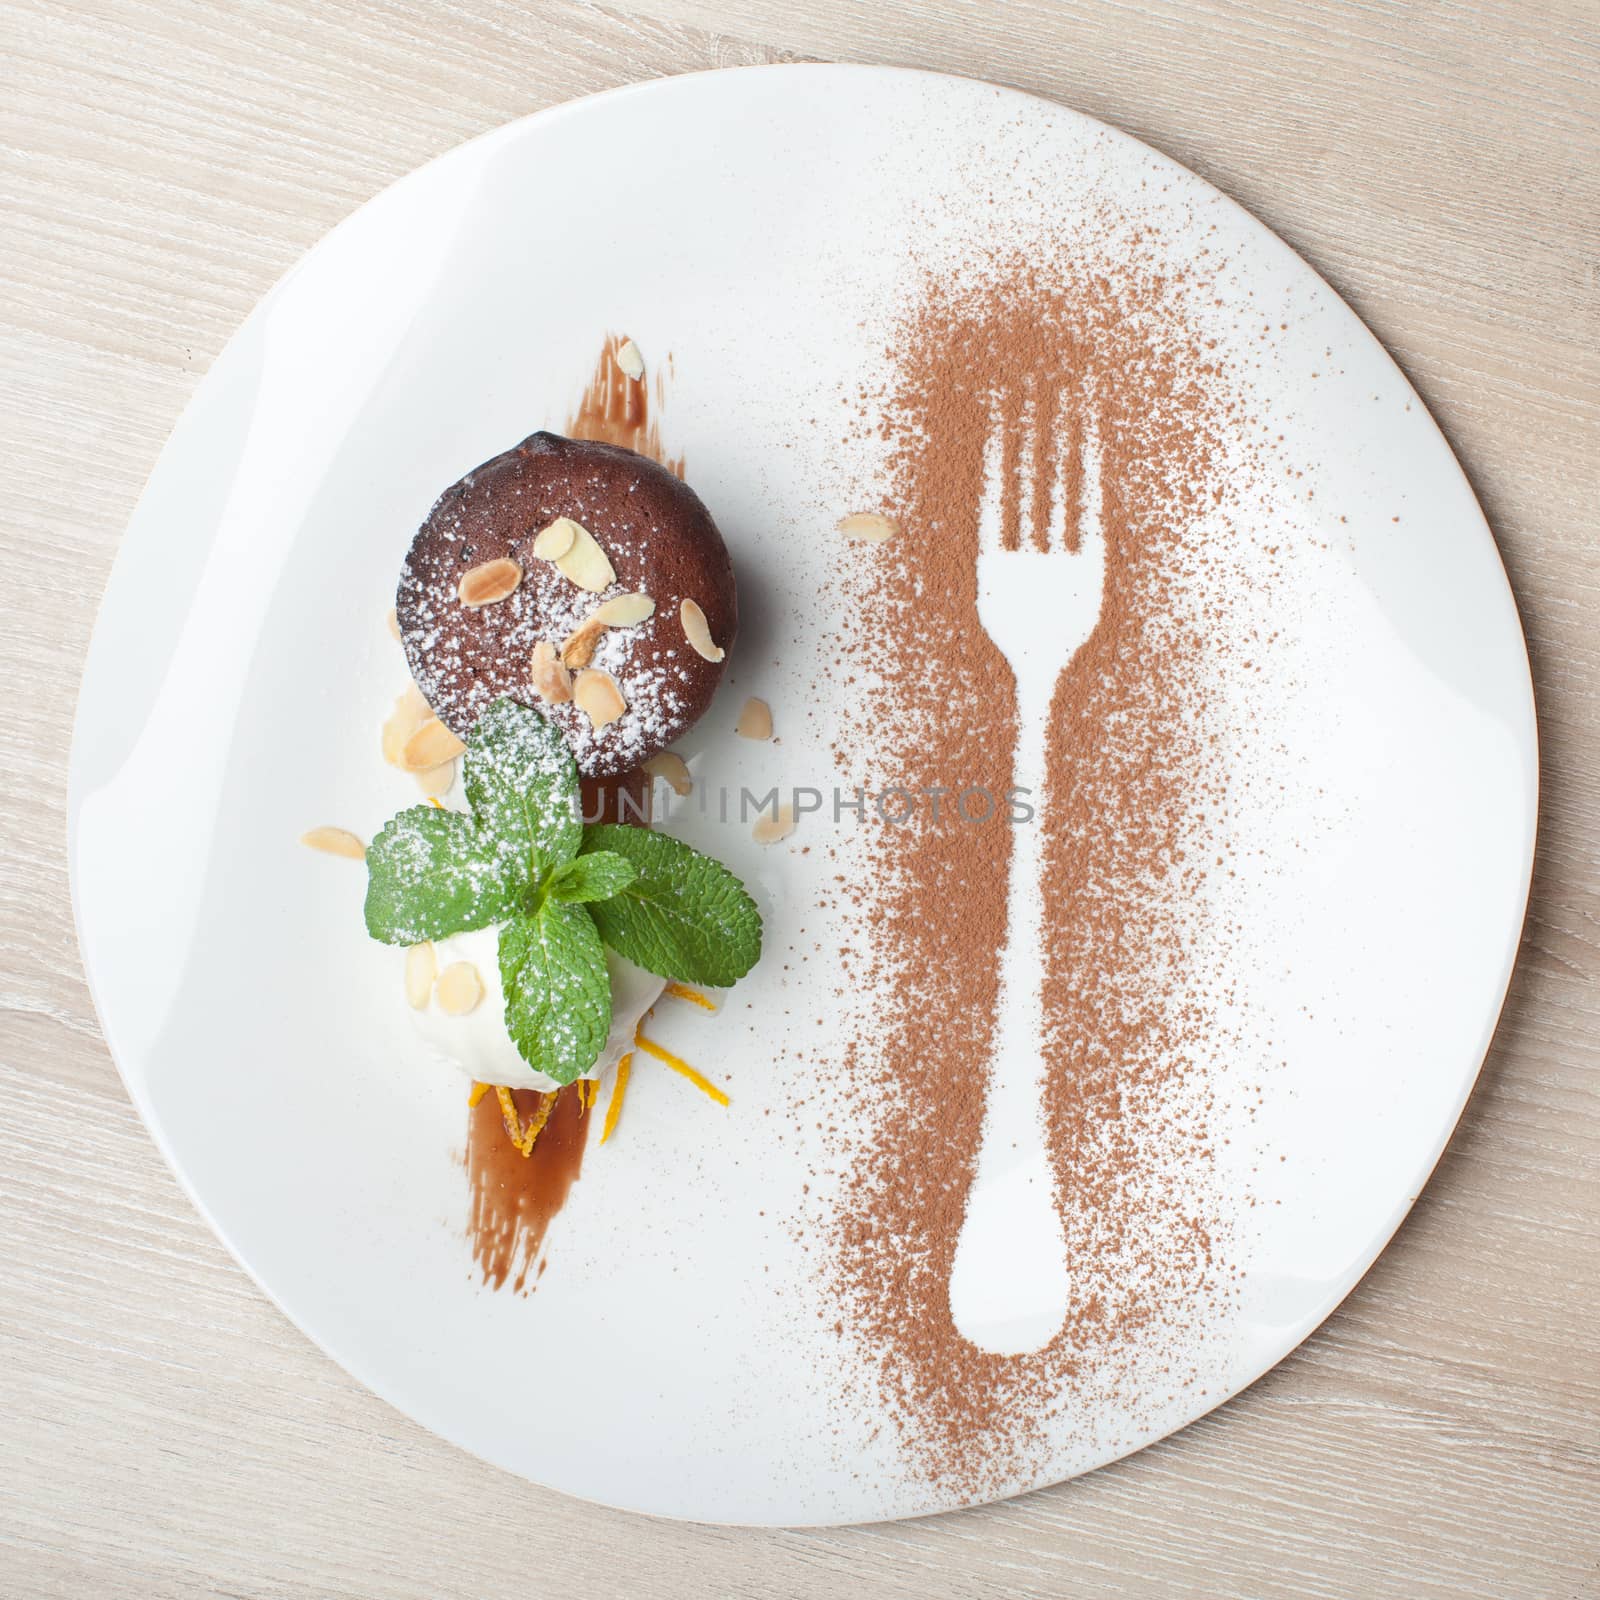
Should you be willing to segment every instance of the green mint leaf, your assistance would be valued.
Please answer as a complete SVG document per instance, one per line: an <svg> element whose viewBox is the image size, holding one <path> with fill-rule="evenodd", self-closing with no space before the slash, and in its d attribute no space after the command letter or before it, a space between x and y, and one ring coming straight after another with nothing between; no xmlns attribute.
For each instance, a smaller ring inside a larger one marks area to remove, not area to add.
<svg viewBox="0 0 1600 1600"><path fill-rule="evenodd" d="M760 956L762 927L759 910L737 877L720 863L665 834L625 825L597 824L584 828L582 857L601 852L623 855L636 868L637 877L613 897L588 908L604 942L623 956L658 976L725 988L747 973Z"/></svg>
<svg viewBox="0 0 1600 1600"><path fill-rule="evenodd" d="M576 855L582 835L576 767L563 735L534 711L502 698L484 712L468 741L463 780L472 816L432 807L415 807L390 820L369 849L365 915L369 935L385 943L408 945L486 926L514 914L544 872Z"/></svg>
<svg viewBox="0 0 1600 1600"><path fill-rule="evenodd" d="M611 851L596 851L582 854L558 867L549 880L547 891L551 899L571 903L607 900L624 889L638 876L634 864L623 856Z"/></svg>
<svg viewBox="0 0 1600 1600"><path fill-rule="evenodd" d="M468 739L463 778L466 798L479 825L494 835L501 849L520 849L528 863L530 880L577 855L582 829L576 765L564 735L537 712L502 696L483 712Z"/></svg>
<svg viewBox="0 0 1600 1600"><path fill-rule="evenodd" d="M529 1066L564 1085L576 1080L596 1062L608 1038L611 1022L610 978L600 937L586 907L547 900L537 915L518 915L501 928L498 947L500 972L505 995L505 1023L513 1041Z"/></svg>
<svg viewBox="0 0 1600 1600"><path fill-rule="evenodd" d="M364 916L370 937L389 944L410 945L484 927L512 913L526 888L521 860L497 849L495 840L464 814L420 805L402 812L388 822L367 849L368 874Z"/></svg>

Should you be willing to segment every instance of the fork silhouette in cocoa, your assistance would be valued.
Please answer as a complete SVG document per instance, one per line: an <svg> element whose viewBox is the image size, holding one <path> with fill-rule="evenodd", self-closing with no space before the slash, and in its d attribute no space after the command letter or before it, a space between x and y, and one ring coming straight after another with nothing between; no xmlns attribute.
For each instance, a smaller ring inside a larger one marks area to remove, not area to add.
<svg viewBox="0 0 1600 1600"><path fill-rule="evenodd" d="M1067 428L1041 426L1037 405L1022 408L1022 441L1008 453L1001 407L994 404L984 458L977 566L978 620L1010 667L1015 681L1016 729L1012 782L1033 809L1032 819L1013 825L1006 902L1006 935L999 962L999 1001L977 1165L953 1264L949 1289L952 1317L961 1334L982 1349L1014 1355L1047 1345L1065 1321L1070 1291L1069 1266L1045 1132L1043 847L1053 802L1047 770L1051 707L1060 678L1095 630L1101 608L1105 565L1099 434L1090 393L1077 396L1079 473L1071 472ZM1047 478L1048 494L1034 491ZM1056 415L1069 413L1065 397Z"/></svg>

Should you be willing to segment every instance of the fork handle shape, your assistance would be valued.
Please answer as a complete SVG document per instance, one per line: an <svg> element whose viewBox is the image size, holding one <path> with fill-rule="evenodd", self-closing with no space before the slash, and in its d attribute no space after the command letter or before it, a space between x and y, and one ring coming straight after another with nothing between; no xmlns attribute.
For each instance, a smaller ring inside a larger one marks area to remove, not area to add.
<svg viewBox="0 0 1600 1600"><path fill-rule="evenodd" d="M1027 791L1034 818L1013 825L1007 892L1007 932L999 963L998 1015L978 1160L952 1270L949 1293L952 1317L960 1333L983 1350L1019 1355L1045 1346L1065 1322L1069 1290L1065 1244L1041 1112L1044 1085L1042 877L1049 711L1057 675L1017 673L1018 726L1012 784Z"/></svg>

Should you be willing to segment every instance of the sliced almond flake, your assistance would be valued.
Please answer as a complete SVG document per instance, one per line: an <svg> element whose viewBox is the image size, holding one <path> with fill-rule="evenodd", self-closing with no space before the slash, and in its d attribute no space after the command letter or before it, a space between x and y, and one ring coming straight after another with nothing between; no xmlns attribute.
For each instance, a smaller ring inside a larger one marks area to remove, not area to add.
<svg viewBox="0 0 1600 1600"><path fill-rule="evenodd" d="M628 378L637 381L643 377L645 366L642 354L632 339L628 339L618 349L615 357L618 366Z"/></svg>
<svg viewBox="0 0 1600 1600"><path fill-rule="evenodd" d="M764 700L752 696L746 700L735 725L735 732L743 737L754 740L768 740L772 738L773 730L771 709Z"/></svg>
<svg viewBox="0 0 1600 1600"><path fill-rule="evenodd" d="M579 625L562 644L560 652L560 663L571 671L590 665L604 626L590 617Z"/></svg>
<svg viewBox="0 0 1600 1600"><path fill-rule="evenodd" d="M649 619L655 611L655 602L649 595L641 593L626 593L609 598L600 604L585 621L609 628L620 628L636 626Z"/></svg>
<svg viewBox="0 0 1600 1600"><path fill-rule="evenodd" d="M431 715L405 742L402 748L400 765L407 771L421 772L454 760L465 751L465 744L436 717Z"/></svg>
<svg viewBox="0 0 1600 1600"><path fill-rule="evenodd" d="M533 541L532 552L535 557L555 563L570 550L580 529L578 524L570 518L558 517L544 528Z"/></svg>
<svg viewBox="0 0 1600 1600"><path fill-rule="evenodd" d="M440 1008L448 1015L456 1016L468 1014L480 1003L484 994L484 987L479 973L473 962L459 961L446 967L438 976L435 992Z"/></svg>
<svg viewBox="0 0 1600 1600"><path fill-rule="evenodd" d="M318 826L300 835L300 843L320 852L351 859L365 859L366 849L360 838L348 830L331 826Z"/></svg>
<svg viewBox="0 0 1600 1600"><path fill-rule="evenodd" d="M627 704L615 679L607 672L597 669L586 669L578 674L574 681L573 702L587 714L596 731L621 717L627 708Z"/></svg>
<svg viewBox="0 0 1600 1600"><path fill-rule="evenodd" d="M474 566L462 575L458 585L458 598L463 606L477 608L504 600L520 585L523 573L520 565L513 557L502 557Z"/></svg>
<svg viewBox="0 0 1600 1600"><path fill-rule="evenodd" d="M843 517L837 524L838 531L848 538L865 542L882 543L899 532L898 524L892 519L876 513L855 513Z"/></svg>
<svg viewBox="0 0 1600 1600"><path fill-rule="evenodd" d="M425 1009L431 997L437 968L434 946L428 941L407 948L404 972L405 991L408 1003L415 1010Z"/></svg>
<svg viewBox="0 0 1600 1600"><path fill-rule="evenodd" d="M643 770L652 777L665 781L679 798L688 796L692 791L692 779L688 768L682 757L671 751L662 751L643 762Z"/></svg>
<svg viewBox="0 0 1600 1600"><path fill-rule="evenodd" d="M452 760L431 768L423 770L414 774L420 792L426 797L431 799L446 794L453 786L456 775L456 762Z"/></svg>
<svg viewBox="0 0 1600 1600"><path fill-rule="evenodd" d="M680 622L687 640L696 653L708 661L715 663L722 662L726 652L712 640L707 619L701 607L693 599L684 599L680 606Z"/></svg>
<svg viewBox="0 0 1600 1600"><path fill-rule="evenodd" d="M590 592L600 593L616 582L616 574L608 557L590 533L579 524L573 522L574 534L572 545L554 562L558 569L576 586Z"/></svg>
<svg viewBox="0 0 1600 1600"><path fill-rule="evenodd" d="M382 752L386 761L395 766L403 766L402 753L407 740L432 716L431 708L413 681L396 700L390 715L382 728Z"/></svg>
<svg viewBox="0 0 1600 1600"><path fill-rule="evenodd" d="M775 815L762 814L753 826L752 837L758 844L769 844L780 841L795 832L796 820L792 807L785 805L779 807Z"/></svg>
<svg viewBox="0 0 1600 1600"><path fill-rule="evenodd" d="M549 641L541 640L535 645L531 655L530 680L535 693L546 703L557 704L569 702L572 698L572 676L567 667L558 659L556 649Z"/></svg>
<svg viewBox="0 0 1600 1600"><path fill-rule="evenodd" d="M397 611L396 607L390 607L386 616L386 623L388 631L393 639L398 643L401 638L401 633L398 621Z"/></svg>

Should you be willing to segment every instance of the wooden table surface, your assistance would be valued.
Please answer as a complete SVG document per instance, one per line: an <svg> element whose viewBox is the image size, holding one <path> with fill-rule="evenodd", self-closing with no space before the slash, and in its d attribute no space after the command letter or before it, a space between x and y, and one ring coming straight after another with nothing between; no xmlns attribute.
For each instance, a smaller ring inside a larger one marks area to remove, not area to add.
<svg viewBox="0 0 1600 1600"><path fill-rule="evenodd" d="M1590 0L1522 4L1043 0L614 0L384 0L227 4L187 0L5 0L1 9L4 247L1 251L0 680L12 686L1 734L3 986L0 1002L0 1594L19 1596L904 1596L1053 1595L1570 1597L1600 1595L1600 650L1600 12ZM81 663L120 530L191 389L255 300L326 229L390 181L470 136L550 103L649 76L790 57L915 64L1008 82L1108 119L1196 169L1263 217L1311 261L1374 327L1435 411L1484 501L1521 603L1540 694L1544 768L1541 846L1521 961L1493 1050L1455 1141L1398 1239L1347 1303L1294 1357L1218 1413L1123 1464L1002 1506L908 1524L829 1532L754 1532L665 1524L596 1509L516 1481L436 1440L359 1388L269 1305L197 1218L132 1111L104 1046L77 959L63 855L67 749Z"/></svg>

